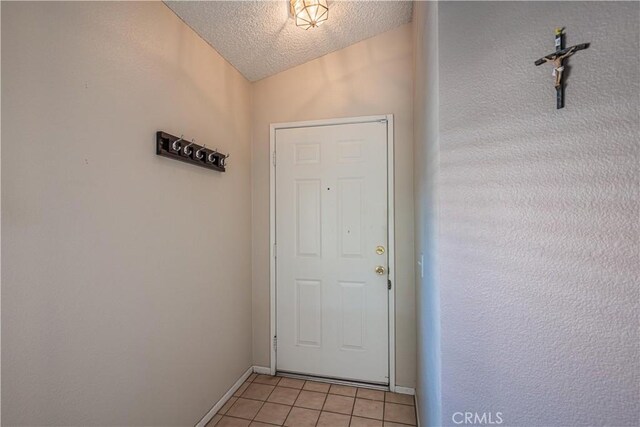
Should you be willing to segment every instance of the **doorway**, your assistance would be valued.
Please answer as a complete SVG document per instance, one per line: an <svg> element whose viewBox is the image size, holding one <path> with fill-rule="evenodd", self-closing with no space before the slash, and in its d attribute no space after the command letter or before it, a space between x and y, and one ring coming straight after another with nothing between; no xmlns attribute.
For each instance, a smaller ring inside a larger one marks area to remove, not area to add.
<svg viewBox="0 0 640 427"><path fill-rule="evenodd" d="M271 371L328 378L394 387L394 341L393 182L393 116L368 117L278 124L271 125L271 151L273 157L271 175L271 313L272 348Z"/></svg>

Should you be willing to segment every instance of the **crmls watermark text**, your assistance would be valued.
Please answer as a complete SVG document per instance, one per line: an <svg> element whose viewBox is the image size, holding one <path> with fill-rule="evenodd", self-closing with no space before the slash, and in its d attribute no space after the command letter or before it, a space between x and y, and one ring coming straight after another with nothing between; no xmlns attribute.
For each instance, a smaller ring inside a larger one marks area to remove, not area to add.
<svg viewBox="0 0 640 427"><path fill-rule="evenodd" d="M461 425L498 425L503 423L502 412L481 412L483 413L475 412L454 412L451 417L454 424Z"/></svg>

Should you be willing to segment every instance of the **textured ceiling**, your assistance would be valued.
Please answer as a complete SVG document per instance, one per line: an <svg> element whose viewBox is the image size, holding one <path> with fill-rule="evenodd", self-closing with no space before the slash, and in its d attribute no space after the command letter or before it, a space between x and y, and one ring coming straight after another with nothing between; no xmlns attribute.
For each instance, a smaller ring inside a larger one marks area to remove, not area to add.
<svg viewBox="0 0 640 427"><path fill-rule="evenodd" d="M411 21L412 1L329 1L329 19L322 26L306 31L297 27L289 15L289 0L273 1L165 1L169 7L250 81L256 81L394 28Z"/></svg>

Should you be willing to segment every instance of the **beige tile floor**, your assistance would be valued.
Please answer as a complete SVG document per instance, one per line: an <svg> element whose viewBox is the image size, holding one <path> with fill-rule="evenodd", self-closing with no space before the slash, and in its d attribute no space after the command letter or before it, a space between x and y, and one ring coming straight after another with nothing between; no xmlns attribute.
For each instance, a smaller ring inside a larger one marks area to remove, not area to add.
<svg viewBox="0 0 640 427"><path fill-rule="evenodd" d="M416 425L416 418L413 396L360 388L273 376L252 374L213 418L206 427L247 426L276 426L298 427L310 426L343 427L355 426L370 427L399 427Z"/></svg>

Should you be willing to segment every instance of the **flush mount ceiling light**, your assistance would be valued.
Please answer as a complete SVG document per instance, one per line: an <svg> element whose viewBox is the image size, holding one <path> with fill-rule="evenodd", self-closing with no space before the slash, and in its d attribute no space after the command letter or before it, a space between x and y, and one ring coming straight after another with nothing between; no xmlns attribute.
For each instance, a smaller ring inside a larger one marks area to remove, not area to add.
<svg viewBox="0 0 640 427"><path fill-rule="evenodd" d="M291 12L292 15L295 20L297 26L307 30L310 28L314 28L320 25L328 19L328 9L327 0L290 0Z"/></svg>

